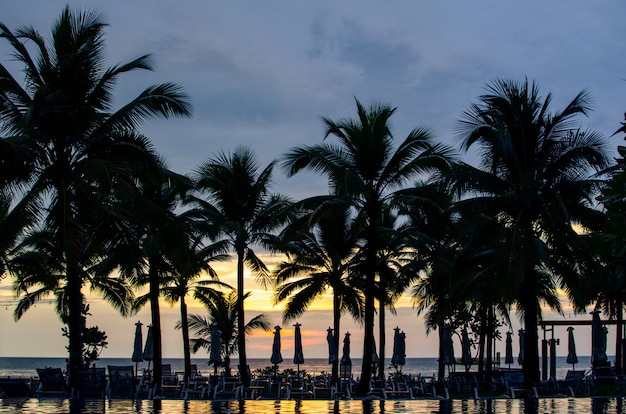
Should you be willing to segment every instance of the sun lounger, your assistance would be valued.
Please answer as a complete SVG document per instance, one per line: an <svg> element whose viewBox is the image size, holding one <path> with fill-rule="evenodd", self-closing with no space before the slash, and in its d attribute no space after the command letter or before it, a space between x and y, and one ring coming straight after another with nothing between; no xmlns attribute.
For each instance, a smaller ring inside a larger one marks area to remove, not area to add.
<svg viewBox="0 0 626 414"><path fill-rule="evenodd" d="M105 368L87 368L77 370L77 374L76 391L75 396L82 398L103 398L106 390L106 375Z"/></svg>
<svg viewBox="0 0 626 414"><path fill-rule="evenodd" d="M61 368L37 368L37 372L39 377L40 383L39 387L36 393L36 396L65 396L67 393L67 384L62 371Z"/></svg>
<svg viewBox="0 0 626 414"><path fill-rule="evenodd" d="M134 372L134 368L132 365L126 366L116 366L108 365L108 374L109 374L107 386L107 394L109 398L134 398L136 392Z"/></svg>
<svg viewBox="0 0 626 414"><path fill-rule="evenodd" d="M24 380L13 378L0 378L0 398L27 398L32 396L32 392L30 387Z"/></svg>

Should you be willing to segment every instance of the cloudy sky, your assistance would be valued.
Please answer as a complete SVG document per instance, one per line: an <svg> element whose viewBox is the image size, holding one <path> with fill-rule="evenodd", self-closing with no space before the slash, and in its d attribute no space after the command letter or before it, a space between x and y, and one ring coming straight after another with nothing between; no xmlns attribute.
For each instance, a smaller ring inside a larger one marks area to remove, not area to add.
<svg viewBox="0 0 626 414"><path fill-rule="evenodd" d="M135 0L131 1L70 1L71 6L99 9L109 25L106 32L110 65L121 63L150 52L153 56L154 72L136 72L121 78L116 94L120 106L151 84L174 81L183 87L195 108L193 118L150 122L142 129L175 171L186 173L220 151L231 151L242 144L254 149L262 166L296 145L320 142L323 132L320 116L336 119L355 114L354 97L365 103L383 101L399 108L392 119L393 134L401 140L416 126L427 126L437 139L456 146L456 124L464 110L482 94L486 83L497 78L537 81L544 95L553 94L553 110L559 110L584 88L592 94L594 111L580 125L603 133L612 149L623 142L621 136L611 137L626 111L626 43L622 34L626 3L619 0L596 2L574 0L509 2L395 1L236 2ZM17 325L10 321L10 306L0 309L0 356L41 355L64 355L64 343L50 305L41 305ZM66 2L54 0L4 1L0 4L0 20L12 29L31 24L45 36ZM120 319L109 307L92 305L93 320L110 335L105 356L129 356L135 319ZM436 354L435 334L425 339L425 328L405 299L397 316L386 323L390 330L397 325L407 332L409 356L431 356ZM296 198L327 192L323 179L306 173L290 179L276 169L274 189ZM302 318L303 332L309 334L310 356L324 356L324 329L331 323L327 311L321 309ZM269 358L270 336L258 336L250 340L250 356ZM171 331L165 343L165 356L182 356L178 332ZM18 75L20 68L11 61L6 42L0 42L0 61ZM28 332L45 333L49 346L43 352ZM273 323L280 323L280 308L257 307L271 316ZM177 317L175 308L164 317L166 326L172 327ZM262 291L258 293L259 303L268 303ZM359 345L353 336L355 355L359 355ZM346 321L347 329L360 330ZM137 316L147 323L147 313Z"/></svg>

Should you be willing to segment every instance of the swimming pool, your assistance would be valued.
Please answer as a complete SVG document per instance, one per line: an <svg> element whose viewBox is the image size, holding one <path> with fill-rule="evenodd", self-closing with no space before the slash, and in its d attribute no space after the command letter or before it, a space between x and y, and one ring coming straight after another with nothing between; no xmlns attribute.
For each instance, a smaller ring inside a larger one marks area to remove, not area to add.
<svg viewBox="0 0 626 414"><path fill-rule="evenodd" d="M38 414L43 413L79 413L83 414L102 413L124 414L129 413L144 414L153 413L174 414L238 413L261 414L286 412L303 414L316 413L361 413L372 414L395 413L456 413L477 414L500 413L514 414L545 413L625 413L623 398L599 398L543 399L535 400L536 408L520 399L471 400L387 400L361 401L357 400L343 401L294 401L290 400L272 401L247 400L243 401L157 400L92 400L72 401L65 399L8 399L0 400L0 413Z"/></svg>

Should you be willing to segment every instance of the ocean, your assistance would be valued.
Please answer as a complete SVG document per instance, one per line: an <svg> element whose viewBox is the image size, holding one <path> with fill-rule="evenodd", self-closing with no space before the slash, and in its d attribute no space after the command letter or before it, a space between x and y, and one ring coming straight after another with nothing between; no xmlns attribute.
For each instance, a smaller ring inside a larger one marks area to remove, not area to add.
<svg viewBox="0 0 626 414"><path fill-rule="evenodd" d="M37 375L36 368L55 367L65 369L65 358L34 358L12 357L0 357L0 377L10 377L29 378ZM404 374L431 376L436 376L437 368L437 358L406 358L406 364L401 368ZM331 367L326 358L305 359L305 363L300 365L300 370L310 374L330 373ZM148 366L148 362L133 363L130 358L102 358L96 362L96 366L105 367L109 365L136 365L140 371ZM566 357L557 357L556 372L557 379L563 379L567 372L572 366L566 363ZM272 366L268 358L256 359L252 358L247 360L252 371ZM213 373L213 367L208 365L208 358L192 358L192 363L196 364L201 373ZM163 358L163 364L171 364L172 371L184 371L184 365L183 358ZM579 356L579 364L575 365L577 370L590 369L590 356ZM359 377L361 360L357 358L352 358L353 365L352 372L355 378ZM297 370L297 366L290 361L286 360L278 366L279 370L290 369ZM235 373L237 369L237 359L232 359L231 367ZM457 365L455 370L460 371L464 369L461 365ZM386 372L390 374L395 371L391 368L387 368ZM386 359L386 367L390 367L390 360ZM521 368L517 364L513 364L510 368ZM473 371L477 367L472 367Z"/></svg>

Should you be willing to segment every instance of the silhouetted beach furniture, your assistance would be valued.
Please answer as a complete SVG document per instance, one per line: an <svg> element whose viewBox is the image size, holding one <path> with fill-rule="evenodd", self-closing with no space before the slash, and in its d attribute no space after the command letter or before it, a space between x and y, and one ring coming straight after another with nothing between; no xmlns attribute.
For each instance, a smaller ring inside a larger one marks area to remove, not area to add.
<svg viewBox="0 0 626 414"><path fill-rule="evenodd" d="M107 394L108 398L136 398L136 387L134 373L134 368L132 365L126 366L118 366L108 365L108 373Z"/></svg>
<svg viewBox="0 0 626 414"><path fill-rule="evenodd" d="M302 399L313 399L313 392L310 388L308 382L302 377L298 375L288 377L288 382L286 391L287 393L286 398L289 399L301 400Z"/></svg>
<svg viewBox="0 0 626 414"><path fill-rule="evenodd" d="M65 396L67 393L67 384L61 368L36 368L40 383L35 396Z"/></svg>
<svg viewBox="0 0 626 414"><path fill-rule="evenodd" d="M168 374L163 373L161 383L161 391L163 396L176 398L180 396L182 388L181 378L176 374L172 374L171 372Z"/></svg>
<svg viewBox="0 0 626 414"><path fill-rule="evenodd" d="M0 378L0 398L27 398L32 396L32 392L31 388L28 383L21 379L15 378Z"/></svg>
<svg viewBox="0 0 626 414"><path fill-rule="evenodd" d="M77 370L77 374L76 389L74 395L80 398L104 398L106 390L106 372L105 368L87 368Z"/></svg>
<svg viewBox="0 0 626 414"><path fill-rule="evenodd" d="M576 393L583 391L584 384L584 380L586 372L585 370L568 370L565 379L557 381L557 386L560 392L566 393L574 398Z"/></svg>
<svg viewBox="0 0 626 414"><path fill-rule="evenodd" d="M597 367L593 367L592 371L594 386L615 386L617 378L615 368L610 366L601 366Z"/></svg>
<svg viewBox="0 0 626 414"><path fill-rule="evenodd" d="M222 376L219 383L214 390L213 399L239 399L240 394L240 385L237 377Z"/></svg>
<svg viewBox="0 0 626 414"><path fill-rule="evenodd" d="M185 400L198 398L201 399L207 399L210 395L209 391L210 389L210 378L197 375L191 378L187 383L183 384L181 391L181 395Z"/></svg>

